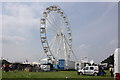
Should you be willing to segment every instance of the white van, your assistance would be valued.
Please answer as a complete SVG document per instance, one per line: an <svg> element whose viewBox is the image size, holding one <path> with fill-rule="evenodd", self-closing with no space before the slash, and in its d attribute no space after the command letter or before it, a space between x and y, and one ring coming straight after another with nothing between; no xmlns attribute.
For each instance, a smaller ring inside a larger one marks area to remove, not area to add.
<svg viewBox="0 0 120 80"><path fill-rule="evenodd" d="M117 48L114 53L114 76L116 80L120 80L120 48Z"/></svg>
<svg viewBox="0 0 120 80"><path fill-rule="evenodd" d="M77 71L78 74L81 75L93 75L97 76L99 73L99 67L97 66L87 66L82 69Z"/></svg>

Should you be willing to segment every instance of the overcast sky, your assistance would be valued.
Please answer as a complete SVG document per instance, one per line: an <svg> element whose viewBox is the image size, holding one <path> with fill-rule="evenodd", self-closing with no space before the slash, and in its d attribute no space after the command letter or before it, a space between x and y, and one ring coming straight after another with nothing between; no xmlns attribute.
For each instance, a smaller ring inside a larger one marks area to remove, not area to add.
<svg viewBox="0 0 120 80"><path fill-rule="evenodd" d="M112 54L117 47L118 39L118 11L117 3L109 2L75 2L52 3L35 3L31 2L19 3L9 3L5 2L7 3L2 3L2 13L0 13L0 20L2 20L2 25L0 28L2 28L2 32L0 32L0 38L2 41L0 44L2 44L2 56L10 61L17 61L22 62L27 59L31 62L40 60L38 59L43 55L43 51L41 45L40 38L40 34L39 30L40 26L40 17L42 16L42 12L44 11L46 7L48 7L52 5L57 5L63 9L67 16L71 25L72 32L73 44L72 42L74 52L78 59L79 59L83 56L87 56L89 60L93 60L98 63L100 62ZM43 58L47 57L44 54Z"/></svg>

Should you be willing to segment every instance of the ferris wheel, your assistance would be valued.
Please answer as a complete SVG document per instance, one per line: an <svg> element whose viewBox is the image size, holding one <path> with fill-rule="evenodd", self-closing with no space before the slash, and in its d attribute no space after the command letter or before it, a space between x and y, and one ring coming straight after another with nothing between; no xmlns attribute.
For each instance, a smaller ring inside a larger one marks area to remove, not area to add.
<svg viewBox="0 0 120 80"><path fill-rule="evenodd" d="M55 61L59 59L63 59L68 60L70 59L70 55L72 52L72 38L71 29L67 18L62 9L57 6L49 6L51 7L47 7L43 13L43 14L40 20L40 36L42 45L44 52L47 56L48 57L48 61L54 62Z"/></svg>

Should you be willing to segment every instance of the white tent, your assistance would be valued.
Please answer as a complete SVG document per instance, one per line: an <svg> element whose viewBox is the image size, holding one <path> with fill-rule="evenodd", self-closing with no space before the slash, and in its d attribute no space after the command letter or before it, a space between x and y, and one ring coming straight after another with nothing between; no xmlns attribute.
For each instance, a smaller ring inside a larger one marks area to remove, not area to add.
<svg viewBox="0 0 120 80"><path fill-rule="evenodd" d="M35 62L30 63L33 64L39 64L41 63Z"/></svg>
<svg viewBox="0 0 120 80"><path fill-rule="evenodd" d="M45 59L41 59L40 61L47 61L49 59L47 58L43 58Z"/></svg>

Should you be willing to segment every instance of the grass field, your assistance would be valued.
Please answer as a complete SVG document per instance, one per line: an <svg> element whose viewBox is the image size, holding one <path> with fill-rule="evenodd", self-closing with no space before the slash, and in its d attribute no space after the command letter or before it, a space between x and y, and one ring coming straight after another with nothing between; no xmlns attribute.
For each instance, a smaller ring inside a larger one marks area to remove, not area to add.
<svg viewBox="0 0 120 80"><path fill-rule="evenodd" d="M75 71L65 71L51 72L32 72L18 71L12 72L14 71L9 71L11 72L2 72L2 78L109 78L113 79L114 78L110 77L110 75L109 71L106 71L107 74L104 76L88 76L82 75L84 76L77 75L77 72Z"/></svg>

